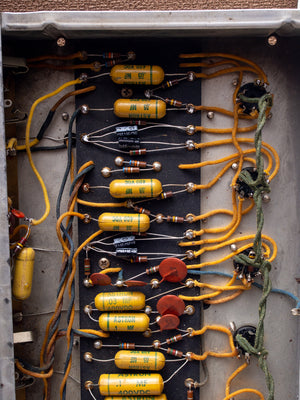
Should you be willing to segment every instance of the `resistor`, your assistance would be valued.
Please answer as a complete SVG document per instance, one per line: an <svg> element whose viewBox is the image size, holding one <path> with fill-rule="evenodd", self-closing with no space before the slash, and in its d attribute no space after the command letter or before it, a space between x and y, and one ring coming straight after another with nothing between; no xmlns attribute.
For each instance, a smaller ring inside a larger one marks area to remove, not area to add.
<svg viewBox="0 0 300 400"><path fill-rule="evenodd" d="M144 126L148 123L146 121L142 120L132 120L128 121L129 124L134 126L135 125L140 126Z"/></svg>
<svg viewBox="0 0 300 400"><path fill-rule="evenodd" d="M138 256L134 258L131 258L130 261L132 263L144 263L148 261L148 257L146 256Z"/></svg>
<svg viewBox="0 0 300 400"><path fill-rule="evenodd" d="M128 257L132 258L133 256L137 256L138 252L138 249L136 248L117 248L116 251L116 256L119 257Z"/></svg>
<svg viewBox="0 0 300 400"><path fill-rule="evenodd" d="M102 57L106 59L110 59L119 58L121 55L121 53L109 52L104 52L102 55Z"/></svg>
<svg viewBox="0 0 300 400"><path fill-rule="evenodd" d="M144 161L130 160L129 159L128 164L133 167L145 168L147 167L147 163Z"/></svg>
<svg viewBox="0 0 300 400"><path fill-rule="evenodd" d="M84 259L84 275L89 276L91 272L91 268L90 257L89 259L88 257Z"/></svg>
<svg viewBox="0 0 300 400"><path fill-rule="evenodd" d="M133 236L128 236L116 238L113 240L113 244L115 247L116 248L126 247L130 246L135 245L135 236L131 235Z"/></svg>
<svg viewBox="0 0 300 400"><path fill-rule="evenodd" d="M176 80L171 80L167 81L160 86L161 89L165 89L173 86L178 84L179 82L179 80L175 79Z"/></svg>
<svg viewBox="0 0 300 400"><path fill-rule="evenodd" d="M172 216L167 216L166 218L167 222L180 223L184 223L184 217Z"/></svg>
<svg viewBox="0 0 300 400"><path fill-rule="evenodd" d="M173 99L165 98L164 101L168 104L175 107L182 107L183 103L180 101Z"/></svg>
<svg viewBox="0 0 300 400"><path fill-rule="evenodd" d="M119 148L124 149L139 149L140 147L140 139L138 138L133 139L135 138L121 137L123 138L119 138L118 141Z"/></svg>
<svg viewBox="0 0 300 400"><path fill-rule="evenodd" d="M119 349L124 350L122 349L127 350L134 350L135 348L135 343L120 343L119 345Z"/></svg>
<svg viewBox="0 0 300 400"><path fill-rule="evenodd" d="M167 350L167 354L171 355L175 357L182 358L183 356L183 352L181 352L181 351L169 348Z"/></svg>
<svg viewBox="0 0 300 400"><path fill-rule="evenodd" d="M171 191L167 191L169 192L165 192L161 193L159 199L167 199L173 197L173 192Z"/></svg>
<svg viewBox="0 0 300 400"><path fill-rule="evenodd" d="M187 400L193 400L193 394L194 394L193 390L188 390L187 393Z"/></svg>
<svg viewBox="0 0 300 400"><path fill-rule="evenodd" d="M143 149L134 150L130 150L129 155L130 153L130 157L131 156L146 155L147 151L147 150L143 148Z"/></svg>
<svg viewBox="0 0 300 400"><path fill-rule="evenodd" d="M156 266L152 267L151 267L147 269L146 270L146 274L148 275L153 274L159 271L159 265Z"/></svg>
<svg viewBox="0 0 300 400"><path fill-rule="evenodd" d="M134 211L135 211L141 214L145 214L149 216L151 213L151 211L144 208L138 207L139 206L135 206L133 207Z"/></svg>
<svg viewBox="0 0 300 400"><path fill-rule="evenodd" d="M106 67L110 67L115 65L121 61L120 59L115 59L113 60L106 60L105 59L104 64Z"/></svg>
<svg viewBox="0 0 300 400"><path fill-rule="evenodd" d="M183 338L181 334L174 336L170 338L168 338L167 337L166 342L168 345L182 340Z"/></svg>
<svg viewBox="0 0 300 400"><path fill-rule="evenodd" d="M138 167L123 167L123 172L127 174L139 173L140 172L140 168Z"/></svg>

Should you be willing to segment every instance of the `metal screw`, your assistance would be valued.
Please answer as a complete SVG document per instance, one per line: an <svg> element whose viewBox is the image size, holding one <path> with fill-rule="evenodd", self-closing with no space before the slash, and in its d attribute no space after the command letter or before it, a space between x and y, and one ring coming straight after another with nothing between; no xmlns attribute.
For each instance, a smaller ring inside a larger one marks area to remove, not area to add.
<svg viewBox="0 0 300 400"><path fill-rule="evenodd" d="M271 199L269 195L265 193L262 195L262 198L263 202L267 203L271 201Z"/></svg>
<svg viewBox="0 0 300 400"><path fill-rule="evenodd" d="M207 118L209 119L213 119L214 117L214 112L213 111L209 111L207 114Z"/></svg>
<svg viewBox="0 0 300 400"><path fill-rule="evenodd" d="M57 46L62 47L64 47L66 44L66 39L63 37L59 37L57 40Z"/></svg>
<svg viewBox="0 0 300 400"><path fill-rule="evenodd" d="M232 252L236 252L237 250L237 245L233 243L233 244L230 245L230 249Z"/></svg>
<svg viewBox="0 0 300 400"><path fill-rule="evenodd" d="M69 114L67 112L63 112L61 116L63 117L61 118L65 121L68 121L69 117Z"/></svg>
<svg viewBox="0 0 300 400"><path fill-rule="evenodd" d="M269 45L271 46L275 46L276 45L278 40L276 36L274 35L270 35L272 36L269 36L267 40Z"/></svg>
<svg viewBox="0 0 300 400"><path fill-rule="evenodd" d="M107 258L103 257L99 260L98 264L101 269L105 269L109 267L110 266L110 262Z"/></svg>
<svg viewBox="0 0 300 400"><path fill-rule="evenodd" d="M231 167L233 170L237 170L238 168L238 163L233 163L231 166Z"/></svg>
<svg viewBox="0 0 300 400"><path fill-rule="evenodd" d="M121 96L124 98L128 98L132 97L133 93L133 90L130 88L125 87L123 88L122 88L121 92Z"/></svg>

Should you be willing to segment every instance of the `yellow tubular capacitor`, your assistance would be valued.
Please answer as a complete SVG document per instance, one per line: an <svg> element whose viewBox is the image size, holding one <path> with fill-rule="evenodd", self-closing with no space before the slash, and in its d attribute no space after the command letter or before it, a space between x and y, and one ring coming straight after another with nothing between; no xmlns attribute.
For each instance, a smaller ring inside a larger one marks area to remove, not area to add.
<svg viewBox="0 0 300 400"><path fill-rule="evenodd" d="M167 398L165 394L160 394L162 395L154 396L107 396L103 399L106 400L167 400Z"/></svg>
<svg viewBox="0 0 300 400"><path fill-rule="evenodd" d="M117 213L104 213L99 216L98 221L99 228L104 231L141 232L145 232L149 229L150 225L150 220L147 214L139 214Z"/></svg>
<svg viewBox="0 0 300 400"><path fill-rule="evenodd" d="M99 327L104 331L132 332L145 332L149 326L149 318L146 314L142 313L102 313L99 318Z"/></svg>
<svg viewBox="0 0 300 400"><path fill-rule="evenodd" d="M162 369L165 365L165 356L161 352L151 351L145 351L125 350L121 350L116 353L115 358L115 364L118 368L123 369L147 370L150 371L158 371Z"/></svg>
<svg viewBox="0 0 300 400"><path fill-rule="evenodd" d="M142 373L140 374L104 374L100 375L99 382L99 391L102 396L138 396L159 395L162 393L164 385L163 380L160 374L152 373Z"/></svg>
<svg viewBox="0 0 300 400"><path fill-rule="evenodd" d="M115 198L147 198L158 197L163 191L161 182L157 179L116 179L111 182L109 186L109 191L111 196Z"/></svg>
<svg viewBox="0 0 300 400"><path fill-rule="evenodd" d="M19 300L23 300L28 299L31 293L34 265L35 253L34 249L28 247L24 247L15 258L14 270L13 277L13 285L12 292L14 297Z"/></svg>
<svg viewBox="0 0 300 400"><path fill-rule="evenodd" d="M117 99L114 104L114 112L116 116L122 118L145 119L159 119L163 118L166 114L166 103L161 100L154 100L132 99Z"/></svg>
<svg viewBox="0 0 300 400"><path fill-rule="evenodd" d="M145 307L145 294L141 292L102 292L97 295L94 300L96 308L100 311L121 311L140 310Z"/></svg>
<svg viewBox="0 0 300 400"><path fill-rule="evenodd" d="M145 65L123 65L115 65L111 70L110 76L113 82L117 84L152 85L157 85L161 83L164 79L164 73L163 69L159 66Z"/></svg>

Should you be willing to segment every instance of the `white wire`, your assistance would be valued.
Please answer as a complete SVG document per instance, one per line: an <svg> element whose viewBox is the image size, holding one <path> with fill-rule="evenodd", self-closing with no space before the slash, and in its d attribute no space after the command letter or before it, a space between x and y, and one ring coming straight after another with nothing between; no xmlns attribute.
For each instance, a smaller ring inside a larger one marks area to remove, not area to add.
<svg viewBox="0 0 300 400"><path fill-rule="evenodd" d="M90 388L88 390L91 396L94 400L97 400L93 394Z"/></svg>
<svg viewBox="0 0 300 400"><path fill-rule="evenodd" d="M81 384L80 380L78 380L74 377L69 374L68 377L69 378L70 378L74 381L80 385ZM66 374L62 371L52 371L57 374L65 375Z"/></svg>
<svg viewBox="0 0 300 400"><path fill-rule="evenodd" d="M183 362L183 365L178 368L168 379L163 382L164 384L168 382L182 369L188 362L188 360L186 360L184 364Z"/></svg>

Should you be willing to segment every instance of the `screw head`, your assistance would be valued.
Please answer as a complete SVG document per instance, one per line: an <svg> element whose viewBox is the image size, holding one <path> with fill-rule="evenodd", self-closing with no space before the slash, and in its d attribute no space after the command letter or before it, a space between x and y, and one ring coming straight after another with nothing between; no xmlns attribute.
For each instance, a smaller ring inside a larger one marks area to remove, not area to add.
<svg viewBox="0 0 300 400"><path fill-rule="evenodd" d="M271 199L269 195L265 193L262 195L262 198L263 202L267 203L271 201Z"/></svg>
<svg viewBox="0 0 300 400"><path fill-rule="evenodd" d="M63 37L59 37L56 42L58 47L64 47L66 44L66 39Z"/></svg>
<svg viewBox="0 0 300 400"><path fill-rule="evenodd" d="M234 243L230 245L230 249L232 252L236 252L237 250L237 245Z"/></svg>
<svg viewBox="0 0 300 400"><path fill-rule="evenodd" d="M233 163L231 166L231 167L233 170L237 170L238 168L238 163Z"/></svg>
<svg viewBox="0 0 300 400"><path fill-rule="evenodd" d="M274 35L270 35L267 40L269 45L271 46L275 46L277 44L278 40L276 36Z"/></svg>
<svg viewBox="0 0 300 400"><path fill-rule="evenodd" d="M207 111L207 118L209 119L213 119L214 117L214 112L213 111L209 111L208 113Z"/></svg>
<svg viewBox="0 0 300 400"><path fill-rule="evenodd" d="M61 116L63 117L61 118L65 121L68 121L69 117L69 114L67 112L63 112Z"/></svg>
<svg viewBox="0 0 300 400"><path fill-rule="evenodd" d="M101 269L105 269L109 267L110 266L110 262L107 258L103 257L99 259L98 264Z"/></svg>
<svg viewBox="0 0 300 400"><path fill-rule="evenodd" d="M123 88L122 88L121 92L121 96L124 98L128 98L132 97L133 93L133 90L130 88L125 87Z"/></svg>

